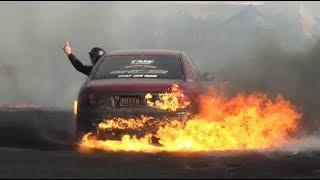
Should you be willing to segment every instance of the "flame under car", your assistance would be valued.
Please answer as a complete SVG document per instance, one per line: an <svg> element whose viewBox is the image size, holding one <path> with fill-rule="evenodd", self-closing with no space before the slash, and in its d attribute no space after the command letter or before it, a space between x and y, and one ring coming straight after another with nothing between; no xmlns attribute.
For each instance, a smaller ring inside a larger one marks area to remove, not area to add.
<svg viewBox="0 0 320 180"><path fill-rule="evenodd" d="M93 132L100 133L99 137L108 138L120 138L122 134L132 133L143 136L147 132L152 131L153 128L148 126L130 132L130 129L113 129L110 131L101 133L97 131L97 127L102 121L117 118L127 118L129 122L133 118L139 118L142 116L151 117L155 124L159 123L164 119L177 118L184 119L198 112L198 97L205 89L203 82L212 80L212 76L206 77L201 75L197 67L191 59L184 52L165 50L132 50L130 51L114 51L110 52L99 60L86 81L81 88L78 96L76 118L77 126L76 135L77 139L82 138L86 133ZM170 93L174 93L178 90L179 96L175 96L178 104L168 105L161 105L161 99L163 94Z"/></svg>

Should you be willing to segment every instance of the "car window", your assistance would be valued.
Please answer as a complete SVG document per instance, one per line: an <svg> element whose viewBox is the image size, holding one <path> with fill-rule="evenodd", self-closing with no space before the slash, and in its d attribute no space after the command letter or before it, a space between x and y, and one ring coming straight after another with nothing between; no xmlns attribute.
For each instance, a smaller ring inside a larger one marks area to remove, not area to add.
<svg viewBox="0 0 320 180"><path fill-rule="evenodd" d="M201 75L200 71L195 63L192 58L189 58L192 66L192 68L197 77L198 81L199 80L201 79Z"/></svg>
<svg viewBox="0 0 320 180"><path fill-rule="evenodd" d="M188 75L189 80L197 80L196 74L195 74L190 61L189 60L186 56L184 56L184 60L185 68L186 72Z"/></svg>
<svg viewBox="0 0 320 180"><path fill-rule="evenodd" d="M143 55L133 56L120 55L116 56L108 56L103 59L94 75L92 79L104 79L137 78L160 79L184 79L184 75L181 60L177 57L165 55L141 56Z"/></svg>

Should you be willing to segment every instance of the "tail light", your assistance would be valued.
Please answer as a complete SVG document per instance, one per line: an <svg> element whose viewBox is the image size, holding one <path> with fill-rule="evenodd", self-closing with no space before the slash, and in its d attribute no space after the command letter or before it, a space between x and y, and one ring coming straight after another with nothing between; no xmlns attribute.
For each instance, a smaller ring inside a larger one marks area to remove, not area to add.
<svg viewBox="0 0 320 180"><path fill-rule="evenodd" d="M76 99L73 104L73 112L75 116L77 115L78 103L78 102Z"/></svg>
<svg viewBox="0 0 320 180"><path fill-rule="evenodd" d="M190 98L186 95L182 93L180 93L179 99L179 103L181 107L181 108L185 108L189 106L191 103Z"/></svg>
<svg viewBox="0 0 320 180"><path fill-rule="evenodd" d="M109 96L99 94L91 93L82 93L79 98L79 102L81 105L88 106L110 106L111 104L110 100L111 101Z"/></svg>
<svg viewBox="0 0 320 180"><path fill-rule="evenodd" d="M98 97L94 94L89 94L88 97L88 103L91 107L92 106L98 105Z"/></svg>
<svg viewBox="0 0 320 180"><path fill-rule="evenodd" d="M83 93L79 95L78 100L78 104L80 105L81 104L83 106L89 106L89 99L88 94L84 93Z"/></svg>
<svg viewBox="0 0 320 180"><path fill-rule="evenodd" d="M191 101L189 97L185 94L181 92L178 92L177 96L176 97L178 98L179 108L186 108L191 105ZM161 94L148 94L144 97L149 101L155 103L157 101L161 100L160 95Z"/></svg>
<svg viewBox="0 0 320 180"><path fill-rule="evenodd" d="M179 85L175 84L173 84L171 88L171 91L174 93L178 93L179 97L179 100L180 108L187 108L191 103L190 99L187 95L183 93L183 91Z"/></svg>
<svg viewBox="0 0 320 180"><path fill-rule="evenodd" d="M98 97L94 94L90 94L84 93L80 95L79 100L79 104L87 106L93 106L98 105Z"/></svg>

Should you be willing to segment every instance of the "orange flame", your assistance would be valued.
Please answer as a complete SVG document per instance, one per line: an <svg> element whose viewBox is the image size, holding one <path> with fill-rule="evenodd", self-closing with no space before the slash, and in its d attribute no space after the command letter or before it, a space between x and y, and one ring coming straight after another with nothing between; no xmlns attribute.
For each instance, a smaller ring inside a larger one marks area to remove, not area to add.
<svg viewBox="0 0 320 180"><path fill-rule="evenodd" d="M150 93L149 93L145 95L145 99L147 100L147 105L154 108L164 110L173 111L173 112L182 107L181 102L180 104L179 99L182 95L179 85L175 84L173 84L170 93L162 93L158 94L158 100L154 101L154 102L152 101L153 97Z"/></svg>
<svg viewBox="0 0 320 180"><path fill-rule="evenodd" d="M178 97L178 95L174 93L164 93L158 94L159 98L159 100L157 100L154 102L151 101L152 96L150 93L145 96L145 97L147 100L147 105L151 107L163 110L175 111L180 107Z"/></svg>
<svg viewBox="0 0 320 180"><path fill-rule="evenodd" d="M132 129L136 129L144 127L149 120L150 118L142 116L141 119L123 119L119 118L111 119L107 119L102 122L98 125L98 127L100 130L109 129L126 129L130 128Z"/></svg>
<svg viewBox="0 0 320 180"><path fill-rule="evenodd" d="M216 91L212 90L210 92L200 97L200 112L193 118L187 121L173 120L167 121L159 126L155 135L147 134L141 138L134 136L124 135L120 141L102 140L98 140L93 136L85 135L80 143L80 149L98 149L110 151L130 151L153 152L165 151L176 152L187 152L237 150L252 150L274 148L279 146L292 140L290 132L296 132L302 115L296 111L294 106L280 95L273 99L268 98L266 94L259 93L247 94L241 93L232 98L225 98ZM152 136L158 137L161 146L154 145L152 142ZM137 125L137 121L129 121L137 126L131 125L129 127L141 127L145 122ZM107 128L118 127L112 124L110 120Z"/></svg>

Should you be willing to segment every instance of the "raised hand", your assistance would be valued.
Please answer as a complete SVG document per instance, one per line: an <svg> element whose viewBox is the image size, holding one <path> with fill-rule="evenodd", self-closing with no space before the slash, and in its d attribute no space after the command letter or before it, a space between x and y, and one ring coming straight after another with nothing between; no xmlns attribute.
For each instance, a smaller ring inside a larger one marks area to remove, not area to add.
<svg viewBox="0 0 320 180"><path fill-rule="evenodd" d="M63 44L62 48L67 55L70 55L72 53L72 49L69 45L68 41L67 41Z"/></svg>

